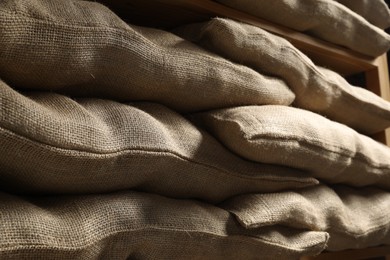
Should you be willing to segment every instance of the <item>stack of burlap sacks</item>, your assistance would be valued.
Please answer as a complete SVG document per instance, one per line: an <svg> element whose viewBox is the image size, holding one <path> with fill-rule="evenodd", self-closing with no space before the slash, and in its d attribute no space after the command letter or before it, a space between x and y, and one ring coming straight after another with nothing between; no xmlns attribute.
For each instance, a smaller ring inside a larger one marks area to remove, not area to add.
<svg viewBox="0 0 390 260"><path fill-rule="evenodd" d="M287 41L258 28L230 20L217 18L205 23L183 26L172 33L127 24L99 3L77 0L3 0L0 6L0 259L295 259L305 255L315 255L326 249L331 251L390 244L390 148L366 137L390 126L390 103L364 89L352 86L338 74L316 65ZM302 29L319 37L335 27L344 29L332 32L333 38L366 39L370 44L354 42L371 51L360 51L374 56L387 51L390 46L389 36L349 9L333 1L314 1L318 7L313 9L313 1L300 0L292 10L306 10L305 16L314 12L322 17L314 28ZM256 2L260 5L288 3L292 1L240 1L224 1L245 8ZM280 14L292 14L285 7L279 6ZM256 4L247 11L256 12L261 9ZM277 19L288 20L281 15L274 15ZM337 17L339 22L327 22ZM389 26L389 12L385 16Z"/></svg>

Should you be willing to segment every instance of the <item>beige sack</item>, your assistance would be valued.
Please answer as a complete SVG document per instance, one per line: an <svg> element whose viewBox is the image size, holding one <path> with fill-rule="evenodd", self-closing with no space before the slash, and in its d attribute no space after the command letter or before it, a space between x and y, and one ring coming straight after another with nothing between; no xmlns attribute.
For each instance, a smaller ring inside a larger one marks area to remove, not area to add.
<svg viewBox="0 0 390 260"><path fill-rule="evenodd" d="M199 130L180 115L167 108L157 104L147 103L128 105L107 100L91 99L73 100L67 97L51 93L30 92L23 96L4 83L0 83L0 188L16 192L61 193L81 193L102 192L133 188L183 198L196 197L211 201L219 201L236 194L247 192L261 192L302 187L318 183L315 179L308 177L302 171L281 167L250 162L234 155L207 133Z"/></svg>
<svg viewBox="0 0 390 260"><path fill-rule="evenodd" d="M276 1L264 0L217 0L217 1L234 8L264 19L314 36L336 44L344 46L361 53L371 56L378 56L384 53L390 49L390 36L381 29L371 24L362 17L358 15L346 7L332 0L280 0Z"/></svg>
<svg viewBox="0 0 390 260"><path fill-rule="evenodd" d="M220 57L210 53L168 32L128 25L104 6L94 2L69 0L5 0L0 2L0 77L14 87L45 90L53 90L73 96L101 97L125 101L151 101L160 103L184 112L240 105L265 104L290 104L295 97L282 80L261 75L247 67L232 63Z"/></svg>
<svg viewBox="0 0 390 260"><path fill-rule="evenodd" d="M239 196L225 203L222 207L234 213L242 225L249 229L267 226L280 225L308 230L325 231L330 235L327 250L334 251L355 248L363 248L385 244L390 244L390 193L385 191L370 187L357 189L345 186L336 186L332 188L325 186L318 186L298 191L291 191L279 193L245 195Z"/></svg>
<svg viewBox="0 0 390 260"><path fill-rule="evenodd" d="M279 77L285 80L296 96L294 104L299 107L319 113L334 120L350 126L359 131L369 134L376 133L390 126L390 103L364 89L351 86L339 75L329 70L315 66L311 60L284 39L269 33L257 27L225 19L216 18L207 23L190 25L179 28L175 31L181 36L197 43L225 57L265 73ZM268 1L273 3L279 1Z"/></svg>
<svg viewBox="0 0 390 260"><path fill-rule="evenodd" d="M113 194L81 196L34 198L20 197L0 193L0 259L7 259L105 259L235 259L296 259L300 256L317 254L324 249L328 236L326 232L314 232L282 227L263 228L256 230L246 230L237 223L232 215L224 210L207 204L189 200L175 200L145 193L129 192L122 192Z"/></svg>
<svg viewBox="0 0 390 260"><path fill-rule="evenodd" d="M209 131L231 150L243 157L257 162L281 165L301 169L307 171L309 175L330 183L343 183L355 186L376 185L390 190L390 148L354 131L347 126L337 123L311 112L291 107L271 106L252 106L218 110L194 115L193 119Z"/></svg>
<svg viewBox="0 0 390 260"><path fill-rule="evenodd" d="M384 29L390 27L390 10L388 6L384 0L334 0L346 6L353 11L357 13L363 17L368 21L374 25L380 28Z"/></svg>

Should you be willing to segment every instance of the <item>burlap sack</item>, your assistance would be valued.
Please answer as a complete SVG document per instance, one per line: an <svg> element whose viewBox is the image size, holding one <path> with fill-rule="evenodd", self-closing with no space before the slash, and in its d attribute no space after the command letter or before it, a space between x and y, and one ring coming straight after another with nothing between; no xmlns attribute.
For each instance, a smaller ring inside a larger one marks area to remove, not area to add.
<svg viewBox="0 0 390 260"><path fill-rule="evenodd" d="M363 17L372 24L380 28L384 29L390 27L390 11L388 6L384 0L334 0L346 6L350 9Z"/></svg>
<svg viewBox="0 0 390 260"><path fill-rule="evenodd" d="M376 185L390 190L390 148L354 131L348 127L330 120L312 112L291 107L271 106L251 106L217 110L194 115L193 119L219 139L224 145L244 158L259 162L286 166L301 169L307 171L309 175L320 179L328 183L343 183L355 186Z"/></svg>
<svg viewBox="0 0 390 260"><path fill-rule="evenodd" d="M353 248L363 248L385 244L390 244L390 193L382 190L371 187L355 189L347 186L336 186L332 188L323 185L296 191L290 191L279 193L245 195L239 196L225 203L222 207L235 214L242 225L249 229L267 226L280 225L308 230L325 231L330 235L327 250L335 251Z"/></svg>
<svg viewBox="0 0 390 260"><path fill-rule="evenodd" d="M217 18L205 24L195 24L179 28L175 31L181 36L198 43L206 48L232 60L254 68L259 71L272 75L283 78L296 95L294 104L299 107L322 114L331 119L345 124L367 134L378 132L390 126L390 103L364 89L351 86L339 75L329 70L315 66L312 61L283 38L271 34L259 28L230 20ZM267 1L272 4L280 1Z"/></svg>
<svg viewBox="0 0 390 260"><path fill-rule="evenodd" d="M384 53L390 49L390 36L381 29L371 24L359 15L355 13L348 8L332 0L281 0L277 1L261 0L217 0L217 1L234 8L264 19L314 36L336 44L344 46L361 53L371 56L378 56Z"/></svg>
<svg viewBox="0 0 390 260"><path fill-rule="evenodd" d="M15 87L45 90L53 90L73 96L101 97L126 101L151 101L160 103L184 112L240 105L263 104L290 104L295 97L282 80L261 75L247 67L232 63L200 48L168 32L128 25L104 6L94 2L71 0L5 0L0 2L0 77Z"/></svg>
<svg viewBox="0 0 390 260"><path fill-rule="evenodd" d="M33 92L23 95L0 82L0 188L15 192L66 193L81 193L102 192L133 188L183 198L196 197L211 201L219 201L238 193L270 191L302 187L319 183L314 179L309 177L301 171L287 168L250 162L234 155L205 131L201 131L180 115L161 105L150 103L127 105L108 100L88 99L73 100L67 97L52 93Z"/></svg>
<svg viewBox="0 0 390 260"><path fill-rule="evenodd" d="M35 198L19 197L0 193L0 234L0 259L114 259L281 259L297 259L301 256L317 254L324 249L328 236L326 232L314 232L282 227L263 228L256 230L247 230L240 225L230 213L217 207L196 201L170 199L151 194L128 192L100 195Z"/></svg>

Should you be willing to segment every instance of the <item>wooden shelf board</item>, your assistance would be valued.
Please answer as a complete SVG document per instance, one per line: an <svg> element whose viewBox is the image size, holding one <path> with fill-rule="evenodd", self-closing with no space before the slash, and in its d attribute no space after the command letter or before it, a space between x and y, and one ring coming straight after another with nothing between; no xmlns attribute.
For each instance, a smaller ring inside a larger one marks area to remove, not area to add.
<svg viewBox="0 0 390 260"><path fill-rule="evenodd" d="M376 68L372 69L365 72L367 89L380 96L385 100L390 101L390 88L387 59L386 55L382 55L375 60ZM390 127L384 131L372 136L372 138L389 146L390 146Z"/></svg>

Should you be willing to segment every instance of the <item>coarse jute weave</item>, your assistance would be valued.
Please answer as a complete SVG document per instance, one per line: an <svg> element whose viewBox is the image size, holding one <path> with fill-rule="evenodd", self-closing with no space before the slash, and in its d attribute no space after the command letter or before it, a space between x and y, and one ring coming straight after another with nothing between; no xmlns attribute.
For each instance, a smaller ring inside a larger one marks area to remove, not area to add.
<svg viewBox="0 0 390 260"><path fill-rule="evenodd" d="M363 17L368 21L374 25L380 28L384 29L390 27L390 11L388 6L384 0L334 0L346 6L350 9Z"/></svg>
<svg viewBox="0 0 390 260"><path fill-rule="evenodd" d="M225 203L222 207L235 214L242 225L249 229L267 226L280 225L308 230L312 230L328 232L330 237L326 250L335 251L356 248L363 248L385 244L390 244L390 193L373 187L359 188L359 189L346 186L338 186L329 187L323 185L296 191L289 191L278 193L241 195Z"/></svg>
<svg viewBox="0 0 390 260"><path fill-rule="evenodd" d="M205 131L199 130L181 115L161 105L152 103L124 104L108 100L94 99L84 99L74 100L68 97L53 93L39 92L30 92L23 95L1 82L0 87L0 188L14 192L57 193L84 193L113 191L132 188L182 198L199 198L211 201L219 201L236 194L247 192L263 192L297 188L319 183L314 179L309 177L303 171L252 162L242 159L230 152Z"/></svg>
<svg viewBox="0 0 390 260"><path fill-rule="evenodd" d="M362 17L343 5L333 0L280 0L276 1L262 0L216 0L226 5L264 19L325 40L340 45L347 47L363 54L375 57L381 55L390 49L390 36L381 29L371 24Z"/></svg>
<svg viewBox="0 0 390 260"><path fill-rule="evenodd" d="M353 129L306 110L284 106L252 106L224 109L196 114L193 116L193 120L206 129L216 137L231 150L243 157L257 162L281 165L301 169L307 171L309 175L329 183L343 183L356 186L376 185L390 190L390 148L354 131Z"/></svg>
<svg viewBox="0 0 390 260"><path fill-rule="evenodd" d="M366 134L371 134L381 131L390 126L390 103L377 96L370 91L352 86L335 72L314 65L312 61L286 40L278 36L269 33L257 27L226 19L215 18L209 22L179 27L175 32L187 39L195 42L227 58L253 68L259 71L284 79L296 95L293 105L322 114L331 119L340 122ZM270 3L283 2L281 1L266 1Z"/></svg>
<svg viewBox="0 0 390 260"><path fill-rule="evenodd" d="M73 96L100 97L124 101L148 101L160 103L182 112L195 111L241 105L264 104L278 104L289 105L295 96L281 79L264 76L247 67L233 63L207 51L171 33L159 30L128 25L112 12L100 3L75 0L5 0L0 2L0 77L14 87L54 91Z"/></svg>
<svg viewBox="0 0 390 260"><path fill-rule="evenodd" d="M99 195L44 197L19 197L0 192L0 258L20 260L25 259L67 259L84 260L100 259L104 260L135 259L263 259L296 259L300 256L318 254L325 248L328 237L326 232L308 231L277 226L271 228L267 227L254 230L247 230L240 225L231 214L220 208L196 201L168 199L157 195L127 191L118 193Z"/></svg>

